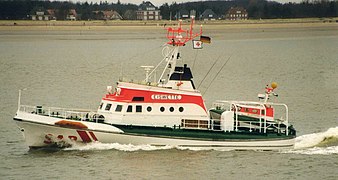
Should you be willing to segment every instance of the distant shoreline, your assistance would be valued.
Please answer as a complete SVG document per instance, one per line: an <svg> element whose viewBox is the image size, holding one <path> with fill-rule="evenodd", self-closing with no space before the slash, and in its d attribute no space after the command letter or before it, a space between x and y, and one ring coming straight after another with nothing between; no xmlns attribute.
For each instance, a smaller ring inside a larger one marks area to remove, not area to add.
<svg viewBox="0 0 338 180"><path fill-rule="evenodd" d="M177 20L168 21L170 20L150 21L145 21L117 20L105 21L101 20L87 21L43 21L21 20L0 20L0 26L158 26L166 24L177 24ZM219 25L230 24L228 25L237 24L274 24L279 23L277 24L284 23L338 23L338 17L333 18L308 18L286 19L272 19L250 20L242 20L238 21L222 20L197 21L196 20L197 24L204 24ZM184 20L184 23L190 20Z"/></svg>
<svg viewBox="0 0 338 180"><path fill-rule="evenodd" d="M125 21L121 20L109 21L43 21L21 20L0 20L0 30L67 30L76 30L80 29L85 30L95 30L111 28L117 28L130 27L137 28L158 27L175 26L177 23L177 21L170 21L166 20L158 21ZM197 21L196 24L198 25L200 24L204 26L204 28L215 28L219 27L236 28L253 28L262 27L267 28L295 26L337 26L338 28L338 17L334 18L321 18L279 19L248 20L236 21L221 20L207 21ZM186 19L183 24L188 24Z"/></svg>

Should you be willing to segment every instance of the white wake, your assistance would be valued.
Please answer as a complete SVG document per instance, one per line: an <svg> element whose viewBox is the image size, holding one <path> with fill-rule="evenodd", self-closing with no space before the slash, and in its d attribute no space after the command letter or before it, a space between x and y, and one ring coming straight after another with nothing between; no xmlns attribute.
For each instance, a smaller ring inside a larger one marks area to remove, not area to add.
<svg viewBox="0 0 338 180"><path fill-rule="evenodd" d="M68 151L74 150L81 151L100 150L116 150L129 152L134 151L141 151L139 150L145 151L164 150L168 149L172 149L174 147L168 146L161 146L141 145L124 144L114 143L109 143L91 142L93 143L83 144L78 144L71 146L73 147L66 148L63 150L70 150Z"/></svg>
<svg viewBox="0 0 338 180"><path fill-rule="evenodd" d="M321 154L325 155L334 154L338 154L338 127L331 128L324 132L303 135L296 138L295 147L294 149L281 152L283 153L307 154L311 155L312 154ZM73 150L80 151L103 150L116 150L129 152L136 151L151 151L160 150L177 149L182 150L201 151L206 150L202 148L186 147L161 146L143 145L122 144L114 143L107 143L94 142L86 144L75 144L71 147L63 149L69 151Z"/></svg>
<svg viewBox="0 0 338 180"><path fill-rule="evenodd" d="M295 147L295 149L287 151L286 152L286 153L305 154L309 155L316 154L328 155L333 154L338 154L338 125L337 127L329 128L328 130L324 132L308 134L300 136L296 138Z"/></svg>

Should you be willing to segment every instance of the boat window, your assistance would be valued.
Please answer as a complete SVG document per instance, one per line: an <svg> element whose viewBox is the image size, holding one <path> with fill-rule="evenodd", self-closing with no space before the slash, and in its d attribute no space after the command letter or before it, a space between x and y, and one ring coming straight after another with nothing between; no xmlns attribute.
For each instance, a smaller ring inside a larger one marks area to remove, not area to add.
<svg viewBox="0 0 338 180"><path fill-rule="evenodd" d="M152 111L152 107L148 106L147 109L148 112L151 112Z"/></svg>
<svg viewBox="0 0 338 180"><path fill-rule="evenodd" d="M174 110L174 107L170 107L169 110L171 112L175 111Z"/></svg>
<svg viewBox="0 0 338 180"><path fill-rule="evenodd" d="M109 111L111 107L112 104L110 104L108 103L105 108L105 110Z"/></svg>
<svg viewBox="0 0 338 180"><path fill-rule="evenodd" d="M102 101L99 106L99 109L102 109L104 103Z"/></svg>
<svg viewBox="0 0 338 180"><path fill-rule="evenodd" d="M262 110L262 113L260 114L265 115L265 110Z"/></svg>
<svg viewBox="0 0 338 180"><path fill-rule="evenodd" d="M122 111L122 107L124 106L120 105L117 105L115 111L116 112L121 112Z"/></svg>
<svg viewBox="0 0 338 180"><path fill-rule="evenodd" d="M133 97L132 101L144 101L144 97Z"/></svg>
<svg viewBox="0 0 338 180"><path fill-rule="evenodd" d="M142 106L140 105L136 105L136 112L142 112Z"/></svg>
<svg viewBox="0 0 338 180"><path fill-rule="evenodd" d="M162 106L160 109L161 112L164 112L165 110L164 106L163 108Z"/></svg>
<svg viewBox="0 0 338 180"><path fill-rule="evenodd" d="M132 105L129 105L127 108L127 112L132 112Z"/></svg>
<svg viewBox="0 0 338 180"><path fill-rule="evenodd" d="M181 106L179 109L180 112L183 112L184 110L183 106L182 108Z"/></svg>

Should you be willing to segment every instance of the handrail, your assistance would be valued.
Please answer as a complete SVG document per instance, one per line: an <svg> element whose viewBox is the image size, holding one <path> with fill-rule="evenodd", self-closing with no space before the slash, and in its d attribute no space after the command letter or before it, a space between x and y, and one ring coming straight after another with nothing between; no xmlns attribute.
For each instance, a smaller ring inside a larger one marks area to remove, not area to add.
<svg viewBox="0 0 338 180"><path fill-rule="evenodd" d="M100 122L104 121L104 118L103 118L93 110L85 109L73 109L54 107L48 107L36 106L20 105L18 109L18 111L25 112L42 115L52 117L62 118L67 119L85 121L89 121Z"/></svg>
<svg viewBox="0 0 338 180"><path fill-rule="evenodd" d="M285 111L285 120L281 120L286 124L286 134L287 136L289 132L288 127L289 122L288 119L288 108L286 104L281 103L265 102L245 101L229 101L219 100L214 103L214 107L217 109L219 108L221 109L225 109L229 108L230 111L233 108L231 107L235 107L236 116L235 119L236 123L235 124L235 129L237 132L238 128L238 107L243 105L252 106L256 106L261 108L259 116L260 124L260 131L261 133L261 128L264 128L264 133L266 133L267 129L267 117L266 112L267 114L267 110L266 106L284 107ZM263 117L264 119L263 127L261 121ZM263 115L262 113L261 115L263 109L264 111Z"/></svg>

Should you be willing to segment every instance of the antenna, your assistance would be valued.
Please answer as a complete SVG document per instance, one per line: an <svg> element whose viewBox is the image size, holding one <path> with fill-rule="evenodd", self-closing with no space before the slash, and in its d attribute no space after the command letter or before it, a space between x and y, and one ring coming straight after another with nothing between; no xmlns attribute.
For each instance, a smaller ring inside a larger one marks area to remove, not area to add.
<svg viewBox="0 0 338 180"><path fill-rule="evenodd" d="M18 103L18 110L17 111L21 110L20 109L21 101L21 92L27 90L27 88L23 88L25 89L19 89Z"/></svg>
<svg viewBox="0 0 338 180"><path fill-rule="evenodd" d="M149 73L152 68L154 68L154 66L141 66L142 69L143 67L146 72L146 76L145 81L147 83L151 82L149 80Z"/></svg>
<svg viewBox="0 0 338 180"><path fill-rule="evenodd" d="M123 81L123 62L121 62L120 67L120 81Z"/></svg>
<svg viewBox="0 0 338 180"><path fill-rule="evenodd" d="M180 19L178 26L178 28L174 29L176 28L169 27L167 30L167 37L169 41L168 40L167 44L175 46L184 46L186 42L187 42L197 37L202 35L202 26L199 33L195 33L193 32L194 20L194 16L191 17L191 22L189 30L183 30L182 27L182 22Z"/></svg>

